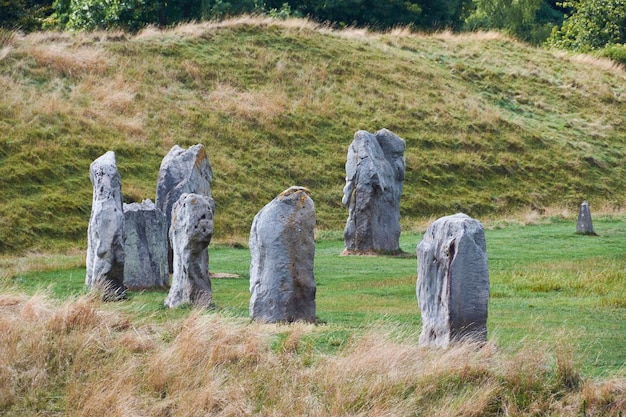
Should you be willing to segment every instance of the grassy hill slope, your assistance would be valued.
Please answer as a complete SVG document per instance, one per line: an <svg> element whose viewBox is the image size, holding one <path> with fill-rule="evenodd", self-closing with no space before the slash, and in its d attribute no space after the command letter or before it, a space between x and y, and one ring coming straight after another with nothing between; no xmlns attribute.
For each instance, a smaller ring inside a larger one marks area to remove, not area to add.
<svg viewBox="0 0 626 417"><path fill-rule="evenodd" d="M189 25L163 32L148 30L134 36L121 33L68 34L50 33L0 37L0 253L32 248L49 249L85 244L91 201L88 167L91 161L110 149L116 152L126 202L153 199L160 161L175 143L185 147L200 142L207 147L215 176L212 187L217 209L215 221L216 239L247 234L254 214L290 184L311 188L320 229L342 229L347 213L341 202L346 152L355 130L388 128L407 140L407 172L401 210L405 227L420 219L462 211L477 217L526 209L541 210L549 205L575 209L584 198L594 207L623 208L626 201L626 73L607 62L534 48L495 34L417 36L400 30L383 35L359 31L332 32L302 20L276 21L244 18L225 22Z"/></svg>

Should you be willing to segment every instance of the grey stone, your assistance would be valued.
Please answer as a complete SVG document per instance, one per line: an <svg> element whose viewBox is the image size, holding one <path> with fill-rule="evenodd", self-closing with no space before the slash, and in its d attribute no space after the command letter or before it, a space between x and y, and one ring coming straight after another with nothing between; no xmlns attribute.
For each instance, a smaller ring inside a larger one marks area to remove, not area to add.
<svg viewBox="0 0 626 417"><path fill-rule="evenodd" d="M316 322L314 263L315 246L314 237L315 215L314 204L307 189L302 187L290 187L261 209L254 218L251 229L249 244L251 254L250 277L250 315L255 320L269 323L302 321L307 322Z"/></svg>
<svg viewBox="0 0 626 417"><path fill-rule="evenodd" d="M417 248L418 264L418 276L416 290L422 318L422 330L419 340L420 345L446 346L453 342L466 340L485 341L487 336L487 327L489 288L489 277L484 230L480 222L462 213L440 218L430 225Z"/></svg>
<svg viewBox="0 0 626 417"><path fill-rule="evenodd" d="M353 142L349 146L346 165L346 181L342 202L348 209L348 218L344 231L346 253L399 252L400 220L400 202L405 174L405 141L387 129L382 129L374 134L361 130L355 133Z"/></svg>
<svg viewBox="0 0 626 417"><path fill-rule="evenodd" d="M120 299L125 296L126 289L123 282L123 276L125 256L124 247L124 219L122 203L121 178L118 171L114 152L109 151L92 162L90 166L90 178L93 188L93 194L92 207L88 229L88 246L86 260L86 286L91 289L102 291L104 300Z"/></svg>
<svg viewBox="0 0 626 417"><path fill-rule="evenodd" d="M592 219L588 202L587 201L583 201L580 206L576 229L576 233L579 234L597 236L593 228Z"/></svg>
<svg viewBox="0 0 626 417"><path fill-rule="evenodd" d="M165 305L171 308L186 304L190 304L197 307L209 307L212 301L211 283L208 269L209 265L208 248L213 232L213 223L214 203L212 198L197 194L191 194L183 193L172 209L172 223L169 230L169 234L173 250L173 271L171 288L165 300Z"/></svg>
<svg viewBox="0 0 626 417"><path fill-rule="evenodd" d="M164 288L169 286L169 277L167 259L167 222L165 214L155 206L149 198L141 203L123 204L126 231L125 246L124 282L129 289Z"/></svg>
<svg viewBox="0 0 626 417"><path fill-rule="evenodd" d="M156 191L156 205L166 216L168 230L172 221L171 215L173 206L183 193L198 194L211 198L211 190L210 186L213 176L207 152L202 144L197 144L186 150L177 145L173 147L161 162ZM170 240L168 238L168 263L169 273L173 272L173 254Z"/></svg>

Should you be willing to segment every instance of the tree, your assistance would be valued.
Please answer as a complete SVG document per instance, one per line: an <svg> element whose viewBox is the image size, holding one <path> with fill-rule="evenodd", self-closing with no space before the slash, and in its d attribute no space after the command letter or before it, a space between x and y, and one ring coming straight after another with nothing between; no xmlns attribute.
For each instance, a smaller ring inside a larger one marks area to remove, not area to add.
<svg viewBox="0 0 626 417"><path fill-rule="evenodd" d="M242 14L263 11L264 5L261 0L232 0L228 1L218 0L201 0L201 14L195 18L198 19L218 19L230 16L240 15ZM287 9L288 3L283 2L275 9L286 11ZM191 19L188 16L186 20Z"/></svg>
<svg viewBox="0 0 626 417"><path fill-rule="evenodd" d="M55 0L53 8L55 12L48 20L50 26L65 29L91 30L98 29L106 29L114 27L135 31L150 24L155 24L161 26L168 26L181 22L220 18L251 12L259 8L257 0L232 0L228 1L220 0Z"/></svg>
<svg viewBox="0 0 626 417"><path fill-rule="evenodd" d="M30 31L40 29L43 21L52 11L51 6L53 0L0 0L0 27L6 29L12 30L17 29L26 31Z"/></svg>
<svg viewBox="0 0 626 417"><path fill-rule="evenodd" d="M390 0L382 2L375 0L327 0L317 1L295 0L265 0L265 6L269 9L279 9L284 4L288 4L291 10L319 22L326 22L340 26L367 26L376 29L387 29L396 26L408 25L420 29L428 30L444 28L457 29L462 21L463 11L472 0Z"/></svg>
<svg viewBox="0 0 626 417"><path fill-rule="evenodd" d="M545 41L551 33L552 28L560 24L563 16L562 12L553 8L550 2L542 0L474 0L474 8L465 21L465 29L470 30L482 29L487 30L501 30L521 40L535 44L539 44Z"/></svg>
<svg viewBox="0 0 626 417"><path fill-rule="evenodd" d="M561 6L570 8L573 12L568 15L560 28L555 28L547 42L549 45L581 52L587 52L603 48L608 45L616 45L626 43L626 0L574 0L562 2Z"/></svg>
<svg viewBox="0 0 626 417"><path fill-rule="evenodd" d="M474 1L470 0L421 0L419 3L423 9L422 20L420 26L426 29L461 29L464 17L472 7Z"/></svg>

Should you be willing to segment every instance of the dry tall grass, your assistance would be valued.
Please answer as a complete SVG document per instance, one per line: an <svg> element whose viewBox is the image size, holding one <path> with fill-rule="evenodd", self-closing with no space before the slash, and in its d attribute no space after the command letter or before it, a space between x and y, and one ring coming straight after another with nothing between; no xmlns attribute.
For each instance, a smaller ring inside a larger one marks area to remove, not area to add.
<svg viewBox="0 0 626 417"><path fill-rule="evenodd" d="M282 91L265 91L259 92L239 91L232 85L225 83L217 82L207 98L218 109L228 114L248 120L252 120L256 121L261 125L267 125L284 112L285 105L288 101L286 97Z"/></svg>
<svg viewBox="0 0 626 417"><path fill-rule="evenodd" d="M245 26L278 27L295 31L296 32L320 30L329 30L327 26L321 25L310 20L298 18L282 19L276 19L269 17L257 15L242 15L222 20L186 23L182 23L173 27L165 29L160 29L153 26L149 26L138 33L134 38L141 39L146 39L168 35L180 36L187 38L199 38L212 31L222 28L229 28Z"/></svg>
<svg viewBox="0 0 626 417"><path fill-rule="evenodd" d="M618 74L623 75L625 70L624 66L617 62L607 58L585 54L574 54L559 50L554 50L553 55L561 59L564 59L596 67L604 71L609 71Z"/></svg>
<svg viewBox="0 0 626 417"><path fill-rule="evenodd" d="M599 382L582 381L565 346L548 348L528 343L516 353L502 352L493 342L482 345L468 344L445 350L419 348L414 342L418 336L413 331L400 333L388 323L373 326L363 337L356 337L336 354L322 353L311 341L318 328L311 325L261 325L242 320L193 311L186 318L158 324L151 320L137 324L93 298L81 298L59 305L39 296L4 295L0 296L0 407L3 415L135 416L274 416L297 415L324 416L375 416L442 415L473 416L504 415L620 415L626 406L626 379L616 379Z"/></svg>

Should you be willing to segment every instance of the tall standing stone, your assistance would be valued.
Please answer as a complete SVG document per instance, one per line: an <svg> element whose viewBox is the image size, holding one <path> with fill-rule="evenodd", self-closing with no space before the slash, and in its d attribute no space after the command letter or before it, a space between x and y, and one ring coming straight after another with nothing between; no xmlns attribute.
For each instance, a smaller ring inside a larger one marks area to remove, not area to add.
<svg viewBox="0 0 626 417"><path fill-rule="evenodd" d="M166 214L168 230L172 222L172 207L183 193L198 194L211 198L211 190L210 186L213 176L207 152L202 144L197 144L186 150L177 145L172 148L162 161L157 182L156 197L156 206ZM169 272L173 272L173 254L170 240L168 238L168 258Z"/></svg>
<svg viewBox="0 0 626 417"><path fill-rule="evenodd" d="M430 225L417 248L418 264L418 276L416 290L422 318L422 330L419 340L420 345L446 346L453 341L469 340L484 341L487 336L487 326L489 287L489 277L484 230L480 222L462 213L440 218Z"/></svg>
<svg viewBox="0 0 626 417"><path fill-rule="evenodd" d="M261 209L255 217L252 224L249 243L251 255L250 276L250 314L253 319L264 322L292 322L297 321L316 322L315 296L316 288L313 269L315 248L314 236L315 216L314 204L307 189L302 187L290 187Z"/></svg>
<svg viewBox="0 0 626 417"><path fill-rule="evenodd" d="M587 201L583 201L580 206L576 229L576 233L579 234L597 236L593 228L592 219L588 202Z"/></svg>
<svg viewBox="0 0 626 417"><path fill-rule="evenodd" d="M346 253L393 252L400 251L399 241L400 233L400 202L405 174L405 141L387 129L382 129L374 134L361 130L356 132L348 151L346 166L346 181L342 202L348 209L348 218L344 231Z"/></svg>
<svg viewBox="0 0 626 417"><path fill-rule="evenodd" d="M124 298L126 289L123 282L124 262L124 219L122 203L121 178L118 171L114 152L109 151L92 162L90 166L90 178L93 188L92 207L88 229L88 246L86 260L86 287L102 291L106 300Z"/></svg>
<svg viewBox="0 0 626 417"><path fill-rule="evenodd" d="M161 288L169 286L169 277L167 259L167 222L165 214L148 199L140 203L124 204L125 232L126 230L125 247L124 283L129 289Z"/></svg>
<svg viewBox="0 0 626 417"><path fill-rule="evenodd" d="M169 230L173 251L173 271L171 288L165 300L165 305L171 308L186 304L190 304L197 307L207 307L211 304L212 298L211 284L208 267L209 267L208 247L213 233L213 221L214 203L212 198L197 194L190 194L184 193L174 205L172 211L172 223Z"/></svg>

